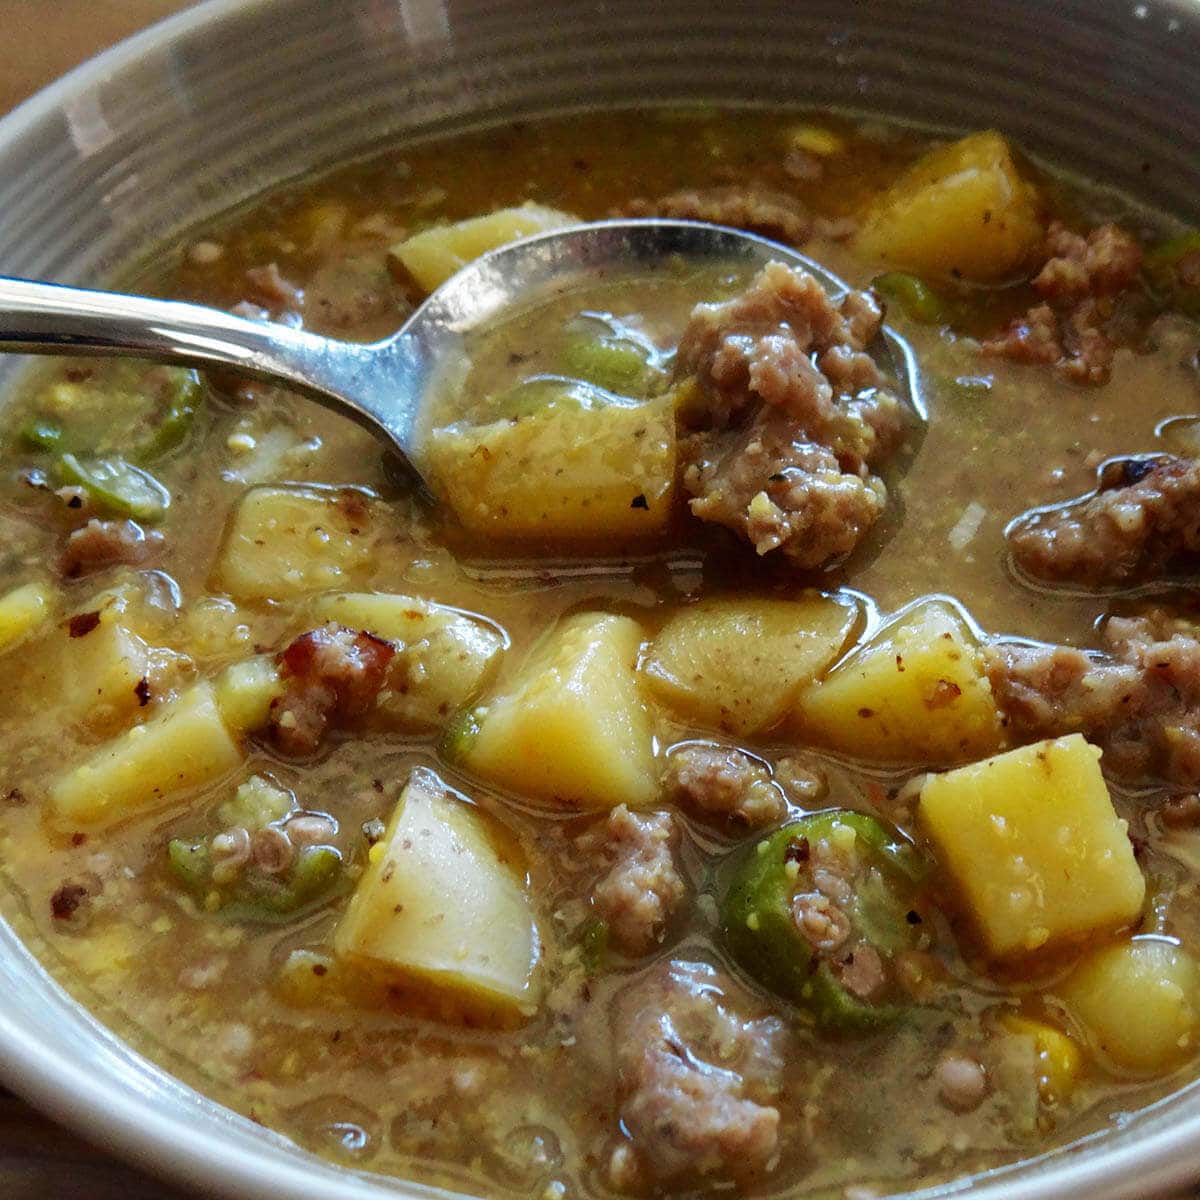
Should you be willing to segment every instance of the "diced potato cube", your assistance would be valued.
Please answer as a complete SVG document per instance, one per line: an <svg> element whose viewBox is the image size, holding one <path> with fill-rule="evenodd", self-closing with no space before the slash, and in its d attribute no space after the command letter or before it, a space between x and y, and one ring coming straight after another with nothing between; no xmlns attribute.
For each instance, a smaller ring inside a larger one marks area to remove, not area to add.
<svg viewBox="0 0 1200 1200"><path fill-rule="evenodd" d="M622 803L642 807L654 802L657 790L651 719L639 693L636 665L643 634L637 623L627 617L592 612L573 615L560 622L502 693L474 712L470 731L462 733L452 751L470 771L526 797L546 801L565 809L607 809Z"/></svg>
<svg viewBox="0 0 1200 1200"><path fill-rule="evenodd" d="M103 613L98 625L82 636L67 634L68 641L58 640L62 648L60 674L62 694L70 711L80 717L91 716L91 723L100 726L110 725L140 706L138 688L147 679L150 668L151 649L143 639Z"/></svg>
<svg viewBox="0 0 1200 1200"><path fill-rule="evenodd" d="M838 658L858 619L858 607L854 602L813 592L795 600L724 598L706 601L680 609L664 623L642 666L650 690L686 718L706 726L739 735L759 733L776 725L794 705L798 691Z"/></svg>
<svg viewBox="0 0 1200 1200"><path fill-rule="evenodd" d="M89 759L65 772L50 786L49 796L51 813L59 825L112 825L130 816L161 808L172 800L234 769L242 760L242 750L220 715L211 684L199 683L163 707L155 716L100 747Z"/></svg>
<svg viewBox="0 0 1200 1200"><path fill-rule="evenodd" d="M931 600L905 611L823 680L801 691L796 710L801 734L824 747L868 759L890 762L955 763L995 751L1002 743L1000 719L978 648L963 615L945 601Z"/></svg>
<svg viewBox="0 0 1200 1200"><path fill-rule="evenodd" d="M259 656L232 665L224 670L214 681L214 693L217 706L227 725L237 734L246 734L262 728L267 722L272 702L282 694L283 686L278 666L273 657Z"/></svg>
<svg viewBox="0 0 1200 1200"><path fill-rule="evenodd" d="M1099 765L1100 751L1076 734L1023 747L928 779L921 790L918 812L920 822L961 896L990 956L997 959L1025 955L1051 946L1112 932L1138 919L1146 890L1124 822L1115 813Z"/></svg>
<svg viewBox="0 0 1200 1200"><path fill-rule="evenodd" d="M431 292L470 261L505 244L539 233L576 223L578 218L546 206L529 202L518 207L501 209L488 214L447 225L436 226L415 234L391 248L391 254L400 261L411 276L426 292Z"/></svg>
<svg viewBox="0 0 1200 1200"><path fill-rule="evenodd" d="M1046 1105L1062 1104L1072 1096L1083 1070L1083 1054L1078 1044L1070 1036L1050 1024L1015 1013L1007 1013L1001 1019L1001 1024L1011 1034L1032 1039L1034 1047L1036 1079L1040 1101Z"/></svg>
<svg viewBox="0 0 1200 1200"><path fill-rule="evenodd" d="M1200 1023L1200 969L1194 959L1170 939L1146 935L1091 952L1055 990L1105 1059L1118 1067L1140 1072L1161 1072L1178 1065L1195 1054Z"/></svg>
<svg viewBox="0 0 1200 1200"><path fill-rule="evenodd" d="M412 773L383 839L372 849L371 860L337 929L333 943L337 954L370 969L414 979L477 1002L482 1001L510 1015L531 1015L538 1000L533 971L539 958L539 943L519 852L512 840L482 812L450 792L432 772L418 769Z"/></svg>
<svg viewBox="0 0 1200 1200"><path fill-rule="evenodd" d="M12 589L0 597L0 653L13 648L39 629L52 615L55 604L55 594L48 584L41 582L31 582Z"/></svg>
<svg viewBox="0 0 1200 1200"><path fill-rule="evenodd" d="M642 404L571 409L555 406L517 418L505 419L478 426L455 425L433 430L425 447L433 486L469 531L503 537L543 537L587 540L660 534L670 518L674 491L676 452L674 415L669 397Z"/></svg>
<svg viewBox="0 0 1200 1200"><path fill-rule="evenodd" d="M239 600L285 600L366 580L371 574L378 516L371 501L354 489L328 489L267 486L247 490L234 512L216 567L217 585Z"/></svg>
<svg viewBox="0 0 1200 1200"><path fill-rule="evenodd" d="M412 596L371 593L349 593L319 597L314 604L314 615L321 621L333 621L352 628L363 630L398 645L389 669L387 685L380 695L377 710L389 721L403 727L433 727L444 725L455 711L478 695L497 669L508 638L501 629L483 619L446 606Z"/></svg>
<svg viewBox="0 0 1200 1200"><path fill-rule="evenodd" d="M927 277L950 277L984 281L1000 280L1026 266L1042 244L1044 232L1036 189L1021 177L1006 140L994 130L973 135L925 154L868 208L856 239L860 252L889 266L910 270Z"/></svg>
<svg viewBox="0 0 1200 1200"><path fill-rule="evenodd" d="M134 629L147 627L145 606L130 596L125 588L93 596L84 607L29 645L19 665L25 688L47 698L56 718L66 724L81 723L93 732L108 733L128 723L136 713L169 689L170 677L189 660L166 648L152 646Z"/></svg>

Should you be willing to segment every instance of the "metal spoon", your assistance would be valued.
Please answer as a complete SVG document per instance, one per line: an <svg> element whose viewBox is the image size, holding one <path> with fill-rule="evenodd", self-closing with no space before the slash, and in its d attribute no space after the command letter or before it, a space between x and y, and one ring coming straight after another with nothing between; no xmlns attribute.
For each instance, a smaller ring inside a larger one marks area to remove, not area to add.
<svg viewBox="0 0 1200 1200"><path fill-rule="evenodd" d="M283 325L245 319L205 306L0 277L0 350L41 354L125 356L202 368L220 367L285 385L355 419L383 437L421 474L418 439L422 413L438 368L470 332L555 289L624 273L647 274L672 262L760 266L776 259L808 269L834 297L846 292L847 285L824 267L790 248L738 230L697 222L649 219L606 221L567 227L507 245L474 260L435 290L392 337L373 343L347 343ZM921 412L915 360L907 343L887 328L878 354L916 411Z"/></svg>

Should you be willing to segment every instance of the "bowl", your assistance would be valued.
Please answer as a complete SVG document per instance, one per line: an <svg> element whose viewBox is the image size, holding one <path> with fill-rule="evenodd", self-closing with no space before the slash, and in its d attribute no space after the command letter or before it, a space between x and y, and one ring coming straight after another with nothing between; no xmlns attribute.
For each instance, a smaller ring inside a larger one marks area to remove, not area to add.
<svg viewBox="0 0 1200 1200"><path fill-rule="evenodd" d="M72 72L0 121L0 272L80 284L100 284L164 238L289 177L367 153L389 141L553 111L650 101L829 104L961 128L1000 126L1032 152L1196 221L1200 208L1200 4L1184 1L893 0L886 7L821 0L744 0L727 6L680 0L405 0L212 0L152 28ZM334 1167L194 1092L128 1048L59 986L22 943L20 906L7 898L0 937L0 1078L45 1111L147 1169L213 1196L306 1200L430 1195L427 1188ZM973 1181L974 1200L1106 1199L1158 1196L1200 1176L1200 1088L1193 1086L1083 1142ZM0 388L20 364L2 360ZM921 1194L951 1194L961 1183Z"/></svg>

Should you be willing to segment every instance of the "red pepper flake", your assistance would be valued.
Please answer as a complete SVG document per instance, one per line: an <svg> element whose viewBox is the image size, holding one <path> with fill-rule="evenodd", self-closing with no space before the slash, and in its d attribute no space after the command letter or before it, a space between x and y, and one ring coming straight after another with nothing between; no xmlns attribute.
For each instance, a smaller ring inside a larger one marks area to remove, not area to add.
<svg viewBox="0 0 1200 1200"><path fill-rule="evenodd" d="M321 963L317 963L312 966L312 973L316 976L321 977L327 974L328 967Z"/></svg>
<svg viewBox="0 0 1200 1200"><path fill-rule="evenodd" d="M70 638L80 638L85 636L100 625L101 616L99 610L75 615L68 621L68 630Z"/></svg>
<svg viewBox="0 0 1200 1200"><path fill-rule="evenodd" d="M859 717L866 719L872 718L875 714L874 710L868 707L863 707L858 710Z"/></svg>
<svg viewBox="0 0 1200 1200"><path fill-rule="evenodd" d="M87 834L82 832L74 832L71 837L71 844L77 847L84 844L87 840Z"/></svg>
<svg viewBox="0 0 1200 1200"><path fill-rule="evenodd" d="M785 849L784 861L802 863L809 861L810 855L810 844L807 837L801 836L790 841Z"/></svg>
<svg viewBox="0 0 1200 1200"><path fill-rule="evenodd" d="M148 704L151 698L151 688L148 679L143 676L134 687L133 691L138 700L140 706L144 707Z"/></svg>
<svg viewBox="0 0 1200 1200"><path fill-rule="evenodd" d="M77 911L88 895L87 888L81 885L68 882L63 884L51 897L50 904L53 917L58 920L67 920Z"/></svg>
<svg viewBox="0 0 1200 1200"><path fill-rule="evenodd" d="M928 709L934 710L942 708L952 703L963 694L961 687L952 681L944 678L938 680L930 696L925 700L925 704Z"/></svg>

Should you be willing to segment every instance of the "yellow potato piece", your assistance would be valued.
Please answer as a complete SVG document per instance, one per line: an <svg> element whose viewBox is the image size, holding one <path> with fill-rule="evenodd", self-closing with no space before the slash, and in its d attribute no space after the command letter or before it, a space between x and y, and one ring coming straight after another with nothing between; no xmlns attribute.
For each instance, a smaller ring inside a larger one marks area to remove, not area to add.
<svg viewBox="0 0 1200 1200"><path fill-rule="evenodd" d="M272 702L283 693L283 684L275 658L260 656L229 666L218 676L213 683L215 700L222 717L231 730L241 735L260 729L266 725Z"/></svg>
<svg viewBox="0 0 1200 1200"><path fill-rule="evenodd" d="M100 747L89 759L60 776L49 788L50 812L59 825L111 825L131 816L162 808L174 799L233 770L242 762L242 750L222 718L210 683L199 683L165 705L155 716Z"/></svg>
<svg viewBox="0 0 1200 1200"><path fill-rule="evenodd" d="M460 521L471 532L514 538L538 536L593 541L616 537L656 535L665 529L672 511L676 462L675 419L669 397L637 405L612 404L590 409L549 408L542 412L476 426L454 425L431 431L426 447L433 488L452 508Z"/></svg>
<svg viewBox="0 0 1200 1200"><path fill-rule="evenodd" d="M418 769L412 773L383 839L372 849L371 860L334 935L336 954L376 972L393 973L529 1016L538 1000L533 973L539 958L539 938L519 856L507 845L504 833L484 814L449 791L434 773Z"/></svg>
<svg viewBox="0 0 1200 1200"><path fill-rule="evenodd" d="M312 606L318 621L331 621L368 632L398 646L389 668L387 685L380 695L376 709L387 720L403 728L443 726L458 708L475 697L494 675L508 641L502 629L471 614L414 596L379 593L347 593L319 597Z"/></svg>
<svg viewBox="0 0 1200 1200"><path fill-rule="evenodd" d="M655 802L658 781L653 755L653 730L648 710L640 697L636 665L643 635L638 623L627 617L594 612L577 614L560 622L503 691L479 709L446 749L473 773L522 795L566 809L606 809L618 805L645 806Z"/></svg>
<svg viewBox="0 0 1200 1200"><path fill-rule="evenodd" d="M1050 1024L1015 1013L1007 1013L1001 1019L1002 1026L1014 1035L1028 1037L1033 1040L1039 1097L1043 1104L1052 1105L1066 1102L1073 1094L1083 1070L1083 1054L1078 1044L1070 1036Z"/></svg>
<svg viewBox="0 0 1200 1200"><path fill-rule="evenodd" d="M707 727L739 735L757 734L774 726L790 711L800 688L821 673L842 651L858 619L858 605L843 598L812 593L795 600L757 598L709 600L680 609L665 622L643 662L643 673L651 692L685 718Z"/></svg>
<svg viewBox="0 0 1200 1200"><path fill-rule="evenodd" d="M17 587L0 596L0 653L13 648L39 629L52 615L55 604L55 593L47 583L34 581Z"/></svg>
<svg viewBox="0 0 1200 1200"><path fill-rule="evenodd" d="M507 208L452 224L436 226L420 232L393 246L390 252L425 291L431 292L469 262L487 252L519 239L576 223L579 218L549 207L529 202L518 207Z"/></svg>
<svg viewBox="0 0 1200 1200"><path fill-rule="evenodd" d="M978 649L964 616L946 601L928 600L902 613L823 680L802 690L795 710L802 736L824 747L871 760L889 762L956 763L994 751L1002 745L1000 720Z"/></svg>
<svg viewBox="0 0 1200 1200"><path fill-rule="evenodd" d="M217 586L239 600L285 600L366 580L372 571L378 515L373 504L358 490L263 486L247 491L233 514L216 567Z"/></svg>
<svg viewBox="0 0 1200 1200"><path fill-rule="evenodd" d="M1138 919L1146 890L1124 822L1115 813L1099 766L1100 752L1077 734L1030 745L927 779L919 796L918 819L944 868L952 878L989 955L996 959L1019 957L1056 945L1111 933Z"/></svg>
<svg viewBox="0 0 1200 1200"><path fill-rule="evenodd" d="M189 660L167 648L151 645L137 630L149 631L143 596L132 588L122 587L94 595L77 611L28 645L17 666L24 676L24 688L45 697L56 719L66 724L83 724L93 733L109 734L128 724L139 710L168 690L170 678Z"/></svg>
<svg viewBox="0 0 1200 1200"><path fill-rule="evenodd" d="M1200 970L1194 958L1168 938L1145 936L1091 952L1055 990L1101 1054L1118 1067L1137 1072L1155 1073L1169 1070L1194 1056L1200 1024Z"/></svg>
<svg viewBox="0 0 1200 1200"><path fill-rule="evenodd" d="M994 131L985 131L927 153L867 208L856 241L860 253L887 266L912 271L929 278L957 277L989 282L1009 277L1029 264L1043 242L1044 231L1036 189L1021 177L1005 138Z"/></svg>

